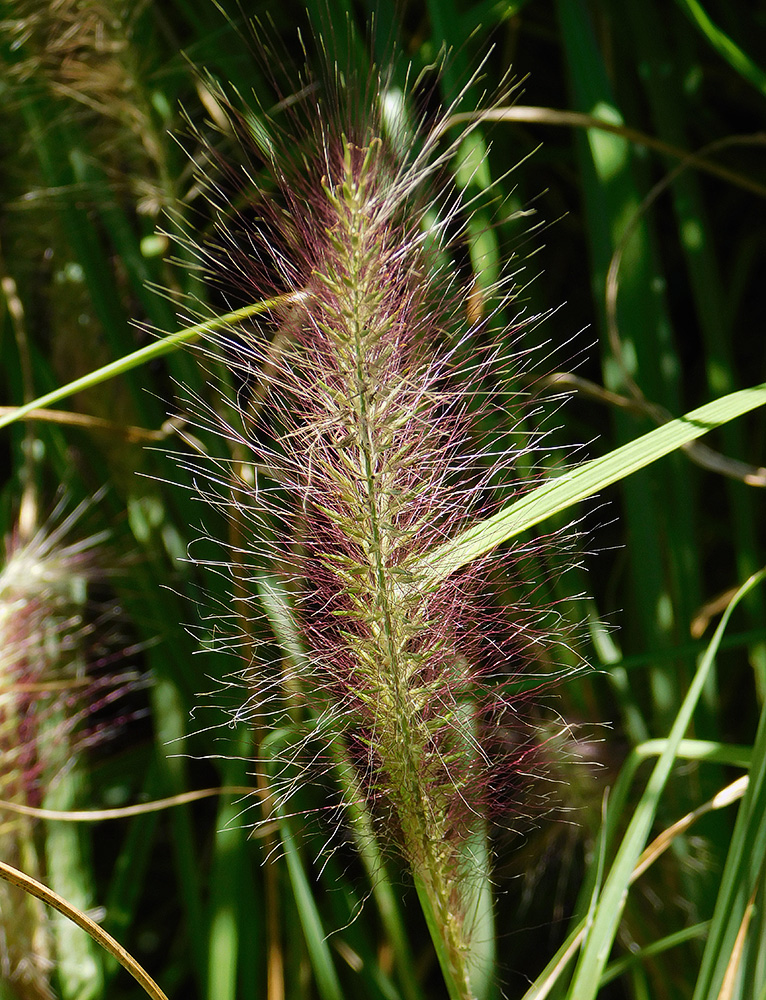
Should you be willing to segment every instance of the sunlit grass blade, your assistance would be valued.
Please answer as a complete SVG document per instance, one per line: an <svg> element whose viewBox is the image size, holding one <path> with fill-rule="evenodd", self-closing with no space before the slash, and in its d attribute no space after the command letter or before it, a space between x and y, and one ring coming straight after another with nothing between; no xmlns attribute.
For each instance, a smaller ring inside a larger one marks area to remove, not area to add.
<svg viewBox="0 0 766 1000"><path fill-rule="evenodd" d="M724 871L708 938L694 994L694 1000L711 1000L718 997L753 892L762 881L766 854L766 752L766 708L761 713L760 723L753 750L748 789L740 807ZM761 955L762 963L766 950L766 945L762 941L754 945Z"/></svg>
<svg viewBox="0 0 766 1000"><path fill-rule="evenodd" d="M267 312L283 304L288 297L278 297L273 299L258 302L228 313L182 329L50 392L0 417L0 428L12 424L36 409L48 407L81 391L103 383L169 353L207 333L231 326L251 317Z"/></svg>
<svg viewBox="0 0 766 1000"><path fill-rule="evenodd" d="M699 408L599 458L590 461L537 488L520 500L463 532L454 539L439 546L419 561L415 568L429 583L439 581L505 542L553 515L566 510L576 503L680 448L718 426L766 403L766 384L739 391Z"/></svg>
<svg viewBox="0 0 766 1000"><path fill-rule="evenodd" d="M591 1000L595 996L619 926L631 877L647 839L658 808L659 802L677 755L678 748L691 719L715 660L719 645L733 611L745 594L766 577L766 568L746 581L729 604L703 657L674 723L665 749L657 762L621 843L600 897L593 922L589 928L567 1000ZM766 724L764 722L762 737L766 743ZM766 782L761 792L766 796ZM766 829L761 836L766 838Z"/></svg>

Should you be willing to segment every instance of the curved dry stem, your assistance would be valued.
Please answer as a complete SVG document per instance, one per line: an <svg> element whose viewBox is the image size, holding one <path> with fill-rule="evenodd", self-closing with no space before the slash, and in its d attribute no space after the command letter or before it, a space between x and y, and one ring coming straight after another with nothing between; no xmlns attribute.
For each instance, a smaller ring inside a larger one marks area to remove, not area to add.
<svg viewBox="0 0 766 1000"><path fill-rule="evenodd" d="M626 224L624 231L612 255L605 282L605 308L608 339L625 385L639 408L660 426L674 419L672 414L662 406L648 399L633 378L625 361L617 317L617 299L619 287L619 271L624 253L639 223L655 202L680 174L690 167L700 167L705 155L736 145L766 145L766 135L730 136L706 145L699 152L685 155L682 161L653 186ZM700 466L753 486L766 487L766 467L754 467L722 455L706 446L693 441L681 446L688 456Z"/></svg>
<svg viewBox="0 0 766 1000"><path fill-rule="evenodd" d="M153 1000L168 1000L167 996L143 968L116 940L85 914L44 885L21 871L5 863L0 860L0 877L55 909L90 935L92 939L112 955L133 977Z"/></svg>
<svg viewBox="0 0 766 1000"><path fill-rule="evenodd" d="M225 786L225 787L196 790L161 799L129 806L102 810L77 810L65 811L45 809L7 801L0 801L0 810L46 820L86 823L128 818L156 812L208 798L227 794L238 795L253 794L257 789L243 786Z"/></svg>
<svg viewBox="0 0 766 1000"><path fill-rule="evenodd" d="M627 224L622 237L612 256L606 280L606 312L609 341L627 387L633 398L633 406L619 398L592 384L585 388L580 378L575 386L604 402L635 409L648 416L660 425L673 419L672 415L660 405L648 400L633 379L624 363L616 315L619 265L626 247L637 225L654 202L684 170L692 167L750 192L761 198L766 198L766 187L707 158L711 154L733 145L765 145L765 134L726 137L709 144L693 153L633 128L584 113L542 107L517 105L451 115L443 122L443 130L468 122L490 121L531 123L585 129L598 129L659 153L680 160L679 164L653 187ZM766 467L757 467L729 458L700 443L691 442L682 446L689 458L701 467L752 486L766 487Z"/></svg>
<svg viewBox="0 0 766 1000"><path fill-rule="evenodd" d="M563 387L567 387L600 403L637 414L648 416L656 420L660 425L672 419L671 415L665 411L665 420L660 420L657 406L643 399L638 399L613 392L594 382L567 372L558 372L543 380L541 384L558 392ZM758 467L736 459L732 459L699 442L684 447L689 459L701 467L743 482L748 485L766 487L766 467Z"/></svg>
<svg viewBox="0 0 766 1000"><path fill-rule="evenodd" d="M762 198L766 198L766 186L736 172L721 166L706 158L706 154L721 148L717 142L695 153L690 152L633 128L584 113L541 107L517 105L512 107L487 109L483 111L455 114L445 121L444 129L467 122L485 121L516 122L600 130L620 137L631 143L643 146L661 154L675 158L702 171L750 192Z"/></svg>

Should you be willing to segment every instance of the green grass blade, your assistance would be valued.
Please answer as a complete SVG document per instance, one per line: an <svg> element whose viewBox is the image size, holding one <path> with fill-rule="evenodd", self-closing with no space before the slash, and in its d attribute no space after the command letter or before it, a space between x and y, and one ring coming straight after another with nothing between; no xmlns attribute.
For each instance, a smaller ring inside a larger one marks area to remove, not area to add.
<svg viewBox="0 0 766 1000"><path fill-rule="evenodd" d="M730 602L700 663L695 676L675 720L664 751L659 758L623 839L599 900L595 916L589 930L568 996L568 1000L591 1000L596 994L621 918L632 873L650 832L661 796L676 758L679 745L688 726L712 668L719 645L733 610L748 591L766 577L765 568L747 580ZM766 724L764 724L764 741L766 741Z"/></svg>
<svg viewBox="0 0 766 1000"><path fill-rule="evenodd" d="M762 878L766 859L766 749L766 708L761 715L750 768L748 789L741 804L721 882L715 910L694 994L694 1000L717 1000L738 932L743 920L752 893ZM766 946L761 941L759 962L763 963Z"/></svg>
<svg viewBox="0 0 766 1000"><path fill-rule="evenodd" d="M436 583L513 537L594 494L692 441L718 426L766 403L766 383L752 388L735 392L701 407L616 449L605 456L587 462L536 489L526 496L440 546L415 564L414 572L422 574L429 583Z"/></svg>
<svg viewBox="0 0 766 1000"><path fill-rule="evenodd" d="M714 23L698 0L677 0L678 4L714 48L729 64L738 74L749 82L762 93L766 95L766 73L758 66Z"/></svg>
<svg viewBox="0 0 766 1000"><path fill-rule="evenodd" d="M282 296L255 303L218 317L213 318L180 330L117 360L17 408L12 412L0 417L0 428L9 425L22 418L34 409L44 408L61 401L76 393L100 384L169 353L205 334L236 324L246 319L266 312L285 303L286 297Z"/></svg>
<svg viewBox="0 0 766 1000"><path fill-rule="evenodd" d="M316 982L317 993L322 1000L343 1000L343 995L312 888L307 877L289 821L280 805L275 803L275 812L279 822L279 831L291 886ZM285 732L278 732L270 735L261 746L266 757L277 750L277 743L285 738Z"/></svg>

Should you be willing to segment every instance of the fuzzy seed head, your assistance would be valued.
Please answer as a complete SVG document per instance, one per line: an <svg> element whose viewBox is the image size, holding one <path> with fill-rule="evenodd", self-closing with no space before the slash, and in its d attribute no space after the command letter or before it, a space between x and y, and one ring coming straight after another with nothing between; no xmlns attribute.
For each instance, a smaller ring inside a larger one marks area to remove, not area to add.
<svg viewBox="0 0 766 1000"><path fill-rule="evenodd" d="M126 671L119 675L104 669L108 660L99 630L105 623L88 603L87 589L97 573L96 551L105 538L104 533L72 542L67 537L86 508L86 503L62 519L60 505L48 524L26 539L18 529L5 542L5 560L0 569L0 800L25 807L51 807L62 778L73 773L84 748L105 736L106 725L88 722L92 713L100 713L138 680ZM0 976L11 984L19 1000L38 1000L53 997L49 983L54 945L45 907L36 899L4 881L0 883ZM0 857L36 878L44 878L43 841L36 819L6 811L0 824Z"/></svg>
<svg viewBox="0 0 766 1000"><path fill-rule="evenodd" d="M253 299L284 295L287 305L258 326L213 335L205 349L237 387L231 420L198 403L199 419L231 441L235 460L221 463L199 494L238 520L243 541L231 558L234 605L248 662L240 676L253 692L238 717L254 720L262 741L270 725L289 728L267 770L278 813L314 768L322 777L340 755L384 828L397 839L435 913L461 996L472 996L469 963L471 856L465 846L523 785L537 746L521 709L538 684L527 676L550 644L540 622L549 613L526 602L500 610L489 585L492 558L437 582L420 568L422 556L497 505L496 482L507 484L506 503L529 486L512 472L518 457L533 452L539 440L523 431L526 407L522 388L507 383L527 362L508 349L514 332L503 331L504 347L490 336L488 322L465 316L471 287L449 263L449 233L463 208L450 185L427 190L461 142L443 142L444 120L420 134L390 136L384 122L386 80L376 78L368 113L354 115L355 103L337 78L304 117L292 107L281 140L252 146L249 113L229 108L232 132L241 139L240 164L228 162L208 191L217 217L217 239L194 249L212 284L224 289L230 306L240 294ZM259 659L257 580L280 575L302 651L288 677ZM499 398L515 406L510 422L512 443L497 456L478 430L480 419L499 420L481 401L491 376L500 379ZM503 568L516 580L524 580L524 551L504 555ZM260 186L250 183L266 148ZM511 308L509 290L500 288L499 306Z"/></svg>

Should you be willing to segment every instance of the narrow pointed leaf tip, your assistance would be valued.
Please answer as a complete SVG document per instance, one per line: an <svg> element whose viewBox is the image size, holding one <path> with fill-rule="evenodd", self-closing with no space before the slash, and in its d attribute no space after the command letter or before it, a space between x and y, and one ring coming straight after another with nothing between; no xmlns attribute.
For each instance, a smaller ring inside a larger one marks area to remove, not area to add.
<svg viewBox="0 0 766 1000"><path fill-rule="evenodd" d="M412 567L412 572L428 585L435 584L516 536L554 515L595 494L599 491L680 448L711 430L766 403L766 383L752 388L738 391L702 406L603 456L585 463L532 491L526 496L433 550Z"/></svg>
<svg viewBox="0 0 766 1000"><path fill-rule="evenodd" d="M18 407L0 415L0 428L10 425L40 409L44 409L62 401L81 391L92 388L168 354L193 341L214 331L233 327L245 320L288 304L299 304L306 294L299 290L292 295L253 303L229 313L211 318L162 337L154 342Z"/></svg>

